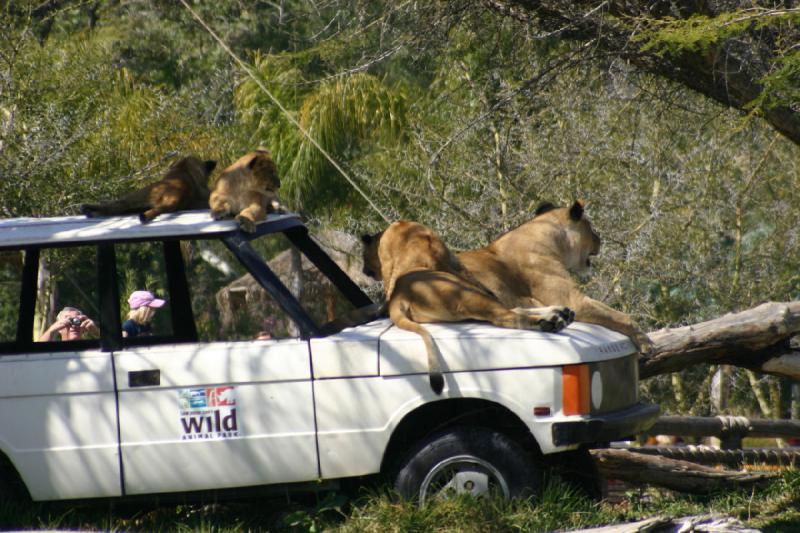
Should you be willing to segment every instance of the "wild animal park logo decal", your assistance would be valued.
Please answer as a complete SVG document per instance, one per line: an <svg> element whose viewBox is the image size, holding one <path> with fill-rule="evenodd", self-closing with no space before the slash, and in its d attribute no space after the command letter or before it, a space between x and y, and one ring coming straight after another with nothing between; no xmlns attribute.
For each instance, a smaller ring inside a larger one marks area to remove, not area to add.
<svg viewBox="0 0 800 533"><path fill-rule="evenodd" d="M181 440L189 440L225 439L242 436L237 419L236 388L232 386L220 387L181 389L178 392Z"/></svg>

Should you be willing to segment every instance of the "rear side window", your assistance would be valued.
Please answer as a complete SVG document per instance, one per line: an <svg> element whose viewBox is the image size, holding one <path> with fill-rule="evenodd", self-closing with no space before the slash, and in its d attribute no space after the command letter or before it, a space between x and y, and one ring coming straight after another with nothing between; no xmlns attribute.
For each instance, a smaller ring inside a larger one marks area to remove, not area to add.
<svg viewBox="0 0 800 533"><path fill-rule="evenodd" d="M95 340L99 343L99 317L96 256L96 246L79 246L77 247L45 249L40 252L34 324L34 340L60 342L79 340ZM59 327L64 318L79 319L81 326L77 321L66 327ZM70 349L66 344L63 349Z"/></svg>

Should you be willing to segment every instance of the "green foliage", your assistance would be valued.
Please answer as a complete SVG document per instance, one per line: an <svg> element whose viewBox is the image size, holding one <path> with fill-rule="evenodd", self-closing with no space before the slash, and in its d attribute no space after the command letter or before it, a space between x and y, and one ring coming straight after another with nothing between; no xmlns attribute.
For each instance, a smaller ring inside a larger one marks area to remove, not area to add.
<svg viewBox="0 0 800 533"><path fill-rule="evenodd" d="M774 70L762 79L764 89L752 103L753 108L769 108L797 104L800 100L800 51L794 50L777 59L774 66Z"/></svg>
<svg viewBox="0 0 800 533"><path fill-rule="evenodd" d="M305 81L305 73L292 61L280 60L268 55L256 55L254 65L262 82L281 104L290 109L295 123L289 120L255 80L244 80L237 92L237 102L243 121L253 126L253 137L261 144L271 147L282 176L282 195L294 209L319 209L353 197L353 189L314 144L298 129L297 124L336 160L343 161L357 156L360 151L399 137L405 121L404 97L401 91L389 87L374 75L364 72L341 76L330 76L317 82ZM308 58L310 53L298 54L298 59Z"/></svg>
<svg viewBox="0 0 800 533"><path fill-rule="evenodd" d="M605 242L586 292L632 314L647 329L691 323L769 300L792 300L800 296L800 242L796 228L800 167L799 150L757 121L749 121L669 82L630 71L626 65L578 62L580 47L553 34L538 36L530 26L462 2L403 3L336 0L322 4L298 0L275 3L227 1L192 4L238 54L251 61L259 79L391 218L411 218L433 226L454 249L479 246L528 218L539 201L569 202L578 196L590 199L589 215ZM0 216L76 214L79 203L114 197L155 180L176 157L190 153L219 161L219 169L260 144L273 151L283 180L282 199L292 208L354 233L380 230L385 224L253 81L241 72L180 4L144 0L135 4L63 2L56 11L40 12L41 2L7 4L0 14L0 100ZM797 27L796 10L770 11L734 10L715 18L638 20L642 47L667 55L696 50L711 52L731 40L746 43L751 31ZM780 58L764 66L763 91L753 102L754 113L798 102L800 57L794 42L764 40ZM196 257L189 266L197 291L199 328L210 337L219 329L213 294L230 279ZM705 394L676 395L670 376L647 381L645 394L673 411L713 412ZM746 375L733 374L735 408L756 409ZM686 391L707 390L710 368L684 372ZM12 309L13 285L0 309Z"/></svg>
<svg viewBox="0 0 800 533"><path fill-rule="evenodd" d="M655 50L661 55L679 53L685 51L707 51L710 47L718 44L727 39L741 34L753 24L753 18L749 12L742 10L736 10L723 13L715 17L711 17L703 15L694 15L686 19L680 19L673 17L667 17L655 20L648 20L649 28L643 33L636 36L635 40L642 43L641 51ZM778 17L779 21L786 17ZM769 21L762 21L763 25Z"/></svg>
<svg viewBox="0 0 800 533"><path fill-rule="evenodd" d="M795 9L771 9L754 7L747 9L739 9L723 12L714 17L695 15L685 19L671 17L644 20L644 27L635 36L634 41L640 43L642 52L654 51L661 57L701 52L708 54L718 53L722 45L731 39L749 40L748 34L762 30L785 28L796 28L800 27L800 13ZM761 91L749 104L749 108L758 110L784 106L795 106L800 99L800 54L796 49L796 41L771 37L760 40L758 45L771 47L775 57L764 69L764 74L760 77ZM755 56L751 61L757 63ZM793 35L790 30L786 35Z"/></svg>
<svg viewBox="0 0 800 533"><path fill-rule="evenodd" d="M315 498L299 499L288 505L285 500L229 501L224 503L179 505L123 504L108 505L18 504L0 503L0 523L13 528L149 531L300 531L360 532L369 533L429 531L454 532L499 532L568 530L640 520L659 515L673 518L711 513L737 518L748 526L767 532L792 531L800 527L799 499L800 475L795 471L786 471L771 485L745 493L730 492L707 497L667 494L657 491L631 490L617 503L595 503L576 496L569 488L555 481L551 482L540 499L511 501L487 500L462 497L438 501L421 508L385 492L372 492L353 501L338 493L321 493Z"/></svg>

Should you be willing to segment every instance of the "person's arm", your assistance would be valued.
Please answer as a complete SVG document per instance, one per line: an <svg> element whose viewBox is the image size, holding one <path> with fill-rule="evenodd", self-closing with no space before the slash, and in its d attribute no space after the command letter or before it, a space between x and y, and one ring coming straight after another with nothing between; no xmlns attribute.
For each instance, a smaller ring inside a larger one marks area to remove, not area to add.
<svg viewBox="0 0 800 533"><path fill-rule="evenodd" d="M37 340L37 342L46 342L52 340L52 335L68 326L68 319L61 319L56 321L48 327L46 331L41 334Z"/></svg>

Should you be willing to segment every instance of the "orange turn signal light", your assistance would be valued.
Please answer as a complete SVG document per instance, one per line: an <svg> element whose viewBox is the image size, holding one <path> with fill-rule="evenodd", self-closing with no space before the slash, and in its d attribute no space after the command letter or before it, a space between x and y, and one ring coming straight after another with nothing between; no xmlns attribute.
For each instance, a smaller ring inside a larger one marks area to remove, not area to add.
<svg viewBox="0 0 800 533"><path fill-rule="evenodd" d="M585 364L578 364L576 365L567 365L562 367L562 406L564 415L577 415L588 414L590 410L590 394L589 367Z"/></svg>

